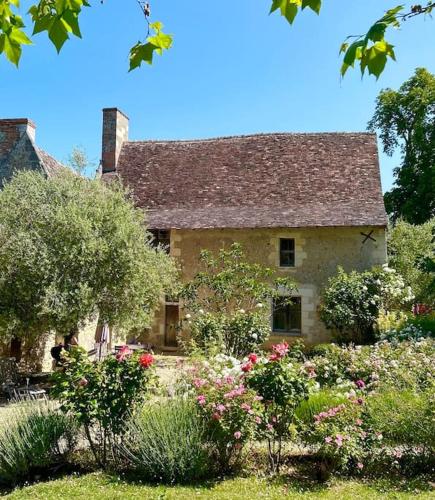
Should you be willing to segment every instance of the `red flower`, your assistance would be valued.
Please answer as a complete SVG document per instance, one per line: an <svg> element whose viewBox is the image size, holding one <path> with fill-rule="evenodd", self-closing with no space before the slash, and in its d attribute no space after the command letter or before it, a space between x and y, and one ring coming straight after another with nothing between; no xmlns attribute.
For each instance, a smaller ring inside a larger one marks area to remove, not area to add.
<svg viewBox="0 0 435 500"><path fill-rule="evenodd" d="M139 364L144 368L148 368L152 365L154 361L154 357L149 353L144 353L146 354L142 354L139 358Z"/></svg>
<svg viewBox="0 0 435 500"><path fill-rule="evenodd" d="M253 353L251 353L250 355L249 353L248 359L252 364L256 364L257 360L258 360L258 358L257 354Z"/></svg>
<svg viewBox="0 0 435 500"><path fill-rule="evenodd" d="M248 372L252 370L253 366L254 365L250 362L245 363L247 364L242 365L241 369L242 369L243 372Z"/></svg>
<svg viewBox="0 0 435 500"><path fill-rule="evenodd" d="M122 346L116 355L116 360L120 362L124 361L132 352L128 346L127 345L123 345L125 346Z"/></svg>

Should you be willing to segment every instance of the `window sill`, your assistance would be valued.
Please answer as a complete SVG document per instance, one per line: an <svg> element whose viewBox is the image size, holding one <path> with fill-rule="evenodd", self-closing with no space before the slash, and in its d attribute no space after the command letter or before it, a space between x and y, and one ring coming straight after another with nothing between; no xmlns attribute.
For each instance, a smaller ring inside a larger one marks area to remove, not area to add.
<svg viewBox="0 0 435 500"><path fill-rule="evenodd" d="M276 331L272 331L271 337L303 337L302 332L290 332Z"/></svg>

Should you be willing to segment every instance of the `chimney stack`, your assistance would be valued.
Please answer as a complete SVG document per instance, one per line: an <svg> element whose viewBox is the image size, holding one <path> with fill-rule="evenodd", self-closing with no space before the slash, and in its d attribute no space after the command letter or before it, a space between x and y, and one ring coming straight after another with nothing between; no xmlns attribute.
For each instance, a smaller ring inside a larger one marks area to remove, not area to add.
<svg viewBox="0 0 435 500"><path fill-rule="evenodd" d="M102 145L102 174L115 171L123 143L128 140L129 118L117 108L105 108L103 111L103 122Z"/></svg>
<svg viewBox="0 0 435 500"><path fill-rule="evenodd" d="M9 154L19 140L26 134L29 136L32 141L35 141L36 126L32 121L26 118L19 118L17 119L0 119L0 160L4 157Z"/></svg>

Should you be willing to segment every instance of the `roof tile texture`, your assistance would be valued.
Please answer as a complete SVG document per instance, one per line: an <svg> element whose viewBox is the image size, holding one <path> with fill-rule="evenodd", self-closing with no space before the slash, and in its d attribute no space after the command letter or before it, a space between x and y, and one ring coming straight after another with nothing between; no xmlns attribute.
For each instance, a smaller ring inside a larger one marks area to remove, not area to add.
<svg viewBox="0 0 435 500"><path fill-rule="evenodd" d="M152 228L224 228L339 226L384 226L386 222L380 179L376 136L368 133L340 133L294 134L279 133L190 141L152 141L123 143L116 172L130 189L138 206L149 209L149 223ZM114 174L105 174L107 179Z"/></svg>

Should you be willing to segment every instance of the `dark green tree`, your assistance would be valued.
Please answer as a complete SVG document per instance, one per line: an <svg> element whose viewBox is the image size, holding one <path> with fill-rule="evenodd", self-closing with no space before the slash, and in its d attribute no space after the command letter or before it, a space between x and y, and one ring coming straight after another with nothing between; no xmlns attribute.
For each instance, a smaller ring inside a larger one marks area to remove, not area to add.
<svg viewBox="0 0 435 500"><path fill-rule="evenodd" d="M368 126L369 130L379 132L385 153L391 156L398 148L401 153L402 163L394 170L395 180L394 187L384 195L386 208L393 221L401 217L406 221L413 224L421 224L428 220L435 215L435 75L422 68L418 68L413 76L402 85L399 90L386 89L381 91L377 99L375 113Z"/></svg>
<svg viewBox="0 0 435 500"><path fill-rule="evenodd" d="M32 340L51 331L63 335L75 330L94 315L99 314L102 321L125 328L148 326L154 309L165 292L170 294L176 271L173 262L163 251L156 251L149 244L150 239L146 230L143 212L126 199L124 190L116 184L108 186L97 180L89 180L67 171L49 180L34 172L21 172L0 193L0 340L7 341L13 337L24 340Z"/></svg>

